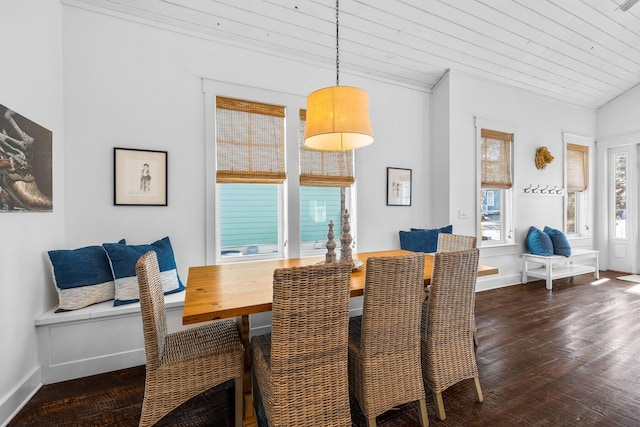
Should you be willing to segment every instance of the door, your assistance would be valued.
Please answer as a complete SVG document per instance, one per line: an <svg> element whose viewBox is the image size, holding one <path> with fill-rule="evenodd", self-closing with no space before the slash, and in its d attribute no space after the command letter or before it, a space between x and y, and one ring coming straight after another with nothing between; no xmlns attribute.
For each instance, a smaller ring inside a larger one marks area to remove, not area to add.
<svg viewBox="0 0 640 427"><path fill-rule="evenodd" d="M608 154L608 169L609 192L610 196L608 214L609 240L609 269L624 272L634 273L638 272L637 254L638 250L638 194L639 188L638 184L637 145L628 145L610 148Z"/></svg>

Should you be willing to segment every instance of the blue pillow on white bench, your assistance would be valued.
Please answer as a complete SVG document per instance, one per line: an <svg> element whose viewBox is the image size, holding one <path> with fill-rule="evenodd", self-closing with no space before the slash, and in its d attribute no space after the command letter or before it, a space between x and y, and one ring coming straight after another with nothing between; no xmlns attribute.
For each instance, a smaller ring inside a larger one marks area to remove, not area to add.
<svg viewBox="0 0 640 427"><path fill-rule="evenodd" d="M165 295L181 291L185 289L178 275L172 247L169 238L166 237L150 244L134 245L104 244L103 246L107 253L115 281L115 295L114 306L137 302L139 301L139 292L135 266L139 257L151 250L155 251L157 256L163 288Z"/></svg>
<svg viewBox="0 0 640 427"><path fill-rule="evenodd" d="M548 234L551 240L554 254L569 257L571 256L571 247L566 236L562 231L546 226L545 226L543 231Z"/></svg>
<svg viewBox="0 0 640 427"><path fill-rule="evenodd" d="M527 234L526 239L526 246L530 253L535 255L546 256L550 256L554 254L554 250L553 245L551 239L549 235L543 231L531 225Z"/></svg>
<svg viewBox="0 0 640 427"><path fill-rule="evenodd" d="M97 245L68 250L55 250L47 251L52 270L54 282L58 295L59 304L56 312L75 310L94 304L109 300L114 299L115 291L114 277L106 254L102 246ZM117 244L125 245L124 239Z"/></svg>

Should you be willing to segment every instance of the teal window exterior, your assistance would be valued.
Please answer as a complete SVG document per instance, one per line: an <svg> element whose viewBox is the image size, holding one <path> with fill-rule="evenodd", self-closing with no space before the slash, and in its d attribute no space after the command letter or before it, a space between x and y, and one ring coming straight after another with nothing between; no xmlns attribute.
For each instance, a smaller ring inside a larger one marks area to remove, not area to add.
<svg viewBox="0 0 640 427"><path fill-rule="evenodd" d="M220 184L221 196L220 201L221 223L221 246L223 251L229 248L256 246L278 247L278 185L272 184Z"/></svg>

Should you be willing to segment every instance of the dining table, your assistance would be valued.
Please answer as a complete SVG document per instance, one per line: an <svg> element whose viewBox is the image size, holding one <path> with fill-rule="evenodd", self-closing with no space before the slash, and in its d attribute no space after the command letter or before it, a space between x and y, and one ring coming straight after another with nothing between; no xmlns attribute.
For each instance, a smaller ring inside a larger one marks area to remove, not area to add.
<svg viewBox="0 0 640 427"><path fill-rule="evenodd" d="M313 256L300 258L284 258L190 267L187 282L182 321L186 325L221 319L236 318L245 350L244 361L245 425L253 425L255 420L249 421L255 416L251 408L250 371L251 367L249 334L250 330L249 315L271 311L273 296L273 274L276 269L310 265L324 262L325 256ZM364 295L367 259L371 257L382 257L406 255L414 252L404 250L387 250L383 251L352 253L354 265L360 265L352 271L350 285L350 296L355 297ZM424 276L425 287L429 285L432 274L434 255L425 253ZM478 265L478 276L498 274L498 268L484 265Z"/></svg>

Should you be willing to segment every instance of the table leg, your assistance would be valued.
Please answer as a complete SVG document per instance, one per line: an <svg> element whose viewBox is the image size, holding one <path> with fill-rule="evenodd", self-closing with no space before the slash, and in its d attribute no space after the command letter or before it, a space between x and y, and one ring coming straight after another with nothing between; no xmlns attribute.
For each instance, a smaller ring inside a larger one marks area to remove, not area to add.
<svg viewBox="0 0 640 427"><path fill-rule="evenodd" d="M239 327L241 337L244 347L244 369L243 380L244 402L244 426L247 427L257 426L257 419L253 409L252 389L251 378L251 359L249 335L250 328L248 315L243 315L240 320Z"/></svg>

